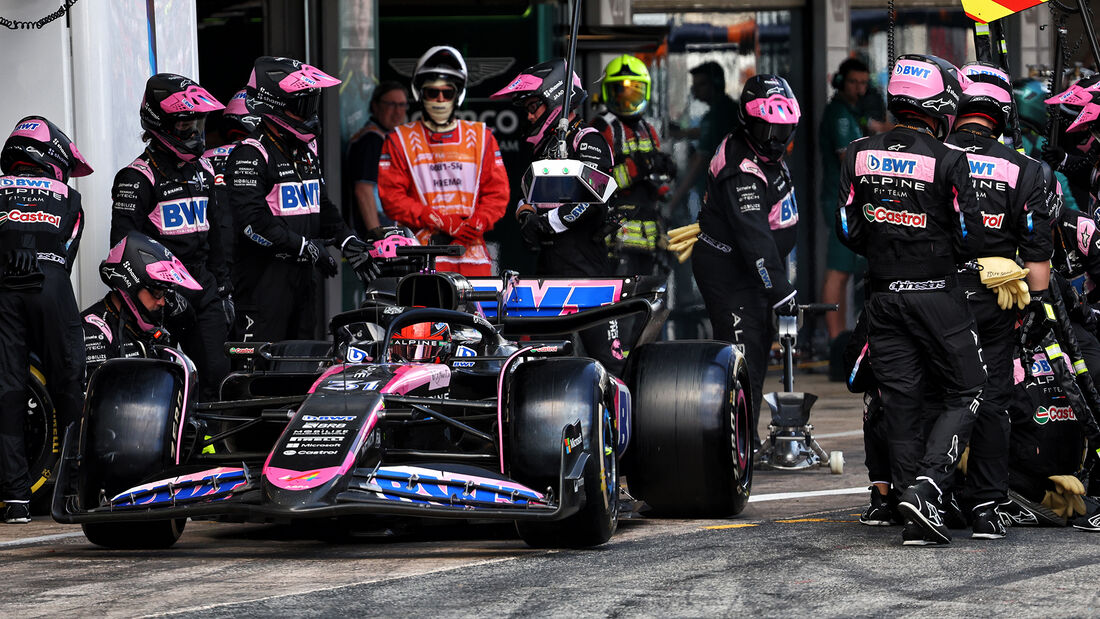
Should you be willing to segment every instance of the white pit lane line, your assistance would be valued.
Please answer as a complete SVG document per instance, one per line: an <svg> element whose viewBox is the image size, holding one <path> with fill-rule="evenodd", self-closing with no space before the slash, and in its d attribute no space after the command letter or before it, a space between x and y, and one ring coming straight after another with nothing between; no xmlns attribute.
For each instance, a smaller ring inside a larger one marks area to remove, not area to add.
<svg viewBox="0 0 1100 619"><path fill-rule="evenodd" d="M74 532L70 533L54 534L34 537L24 538L0 542L0 547L9 547L27 545L58 540L62 539L85 536L83 532Z"/></svg>
<svg viewBox="0 0 1100 619"><path fill-rule="evenodd" d="M757 495L751 495L748 501L749 503L758 502L825 496L862 494L868 493L868 487L865 485L853 488L834 489L813 491L780 493Z"/></svg>

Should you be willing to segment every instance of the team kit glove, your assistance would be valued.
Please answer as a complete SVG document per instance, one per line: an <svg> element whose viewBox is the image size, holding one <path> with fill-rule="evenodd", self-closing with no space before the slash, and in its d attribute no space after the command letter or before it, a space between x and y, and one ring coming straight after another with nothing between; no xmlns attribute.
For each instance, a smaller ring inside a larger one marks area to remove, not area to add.
<svg viewBox="0 0 1100 619"><path fill-rule="evenodd" d="M313 266L320 271L324 277L332 277L336 275L338 271L336 261L324 248L318 241L303 238L300 249L299 256L308 259Z"/></svg>
<svg viewBox="0 0 1100 619"><path fill-rule="evenodd" d="M342 254L354 271L362 278L371 281L379 277L381 273L380 267L370 253L371 246L355 236L349 236L344 241L341 247Z"/></svg>
<svg viewBox="0 0 1100 619"><path fill-rule="evenodd" d="M1051 332L1055 324L1055 316L1048 289L1033 292L1029 303L1026 307L1021 323L1019 336L1021 342L1026 348L1031 349L1039 345L1047 334Z"/></svg>
<svg viewBox="0 0 1100 619"><path fill-rule="evenodd" d="M228 294L221 298L221 304L223 313L224 313L228 330L232 330L236 317L235 304L231 294Z"/></svg>
<svg viewBox="0 0 1100 619"><path fill-rule="evenodd" d="M787 299L774 306L773 309L777 316L797 316L798 312L797 296L796 293L792 293Z"/></svg>

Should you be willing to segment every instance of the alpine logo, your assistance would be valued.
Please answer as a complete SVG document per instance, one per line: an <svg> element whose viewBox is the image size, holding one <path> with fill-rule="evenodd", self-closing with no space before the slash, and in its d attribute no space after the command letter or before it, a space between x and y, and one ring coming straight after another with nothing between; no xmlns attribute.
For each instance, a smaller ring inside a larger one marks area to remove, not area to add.
<svg viewBox="0 0 1100 619"><path fill-rule="evenodd" d="M916 160L900 157L881 157L871 153L867 153L867 167L871 172L894 173L905 175L912 175L915 171L917 164Z"/></svg>
<svg viewBox="0 0 1100 619"><path fill-rule="evenodd" d="M1000 229L1002 226L1004 217L1004 213L994 214L990 214L983 211L981 213L983 221L983 225L987 228L994 229Z"/></svg>
<svg viewBox="0 0 1100 619"><path fill-rule="evenodd" d="M863 208L864 216L869 222L876 223L887 223L900 225L917 228L926 228L926 223L927 215L922 213L918 214L905 211L893 211L881 206L875 207L870 204L865 204Z"/></svg>
<svg viewBox="0 0 1100 619"><path fill-rule="evenodd" d="M0 212L0 224L9 221L19 223L43 223L51 225L56 228L60 228L61 217L44 211L22 211L14 209L6 212Z"/></svg>
<svg viewBox="0 0 1100 619"><path fill-rule="evenodd" d="M1039 425L1044 425L1049 422L1066 421L1076 421L1076 417L1071 407L1063 407L1055 406L1045 407L1039 406L1034 413L1034 421Z"/></svg>

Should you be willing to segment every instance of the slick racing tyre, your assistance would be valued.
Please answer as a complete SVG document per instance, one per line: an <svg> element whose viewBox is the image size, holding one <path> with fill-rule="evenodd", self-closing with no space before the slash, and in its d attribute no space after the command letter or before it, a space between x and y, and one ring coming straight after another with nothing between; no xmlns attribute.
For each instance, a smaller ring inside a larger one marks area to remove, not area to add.
<svg viewBox="0 0 1100 619"><path fill-rule="evenodd" d="M157 478L175 464L177 444L185 414L185 390L189 387L183 368L171 362L152 359L114 359L106 362L92 376L86 397L84 431L81 438L82 456L77 475L77 487L83 509L95 508L126 489ZM92 543L110 548L166 548L175 543L184 529L185 519L159 521L83 523L84 534Z"/></svg>
<svg viewBox="0 0 1100 619"><path fill-rule="evenodd" d="M627 375L633 398L633 441L627 450L624 465L631 495L646 502L656 515L695 517L726 517L738 514L744 509L751 491L753 434L748 376L742 358L731 345L707 341L651 343L632 353Z"/></svg>
<svg viewBox="0 0 1100 619"><path fill-rule="evenodd" d="M32 362L30 369L30 377L26 393L26 408L24 420L24 440L32 497L32 511L36 513L48 512L53 486L52 480L60 452L60 430L56 411L46 387L46 378L36 363Z"/></svg>
<svg viewBox="0 0 1100 619"><path fill-rule="evenodd" d="M589 547L605 543L617 528L619 486L615 431L603 388L607 375L598 363L586 358L532 360L519 366L513 375L509 391L509 414L507 455L512 479L541 492L550 487L560 497L559 481L563 427L580 420L582 428L583 448L589 457L584 474L585 503L578 513L558 522L517 522L517 529L522 539L533 547Z"/></svg>

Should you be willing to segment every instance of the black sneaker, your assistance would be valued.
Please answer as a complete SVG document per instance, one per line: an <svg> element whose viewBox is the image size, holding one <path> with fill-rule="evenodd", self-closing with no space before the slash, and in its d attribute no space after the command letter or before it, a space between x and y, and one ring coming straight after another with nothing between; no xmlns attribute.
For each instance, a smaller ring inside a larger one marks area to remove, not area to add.
<svg viewBox="0 0 1100 619"><path fill-rule="evenodd" d="M994 502L990 501L976 506L973 511L971 539L1001 539L1005 537L1007 529L1001 515L997 510Z"/></svg>
<svg viewBox="0 0 1100 619"><path fill-rule="evenodd" d="M951 536L944 522L939 509L939 492L934 484L926 479L910 487L902 494L898 507L900 511L918 525L924 528L926 533L925 537L932 542L945 544L951 542Z"/></svg>
<svg viewBox="0 0 1100 619"><path fill-rule="evenodd" d="M1034 502L1027 499L1014 491L1010 490L1009 496L1012 506L1004 510L1005 515L1011 519L1013 526L1048 526L1063 527L1067 525L1067 520L1055 513L1043 504Z"/></svg>
<svg viewBox="0 0 1100 619"><path fill-rule="evenodd" d="M30 510L27 502L7 502L4 514L4 521L9 524L25 524L31 522Z"/></svg>
<svg viewBox="0 0 1100 619"><path fill-rule="evenodd" d="M954 493L950 493L943 502L943 508L941 512L943 516L943 520L948 529L966 529L968 525L967 521L955 497Z"/></svg>
<svg viewBox="0 0 1100 619"><path fill-rule="evenodd" d="M1083 496L1087 512L1083 515L1076 516L1070 520L1073 527L1081 530L1093 532L1100 532L1100 499L1095 497Z"/></svg>
<svg viewBox="0 0 1100 619"><path fill-rule="evenodd" d="M890 526L896 524L896 514L894 510L891 506L887 495L881 494L876 488L872 486L870 494L870 504L861 515L859 521L862 524L870 526Z"/></svg>
<svg viewBox="0 0 1100 619"><path fill-rule="evenodd" d="M926 529L912 520L905 520L904 527L902 533L902 544L906 546L941 546L946 545L949 543L943 540L939 535L930 535Z"/></svg>

